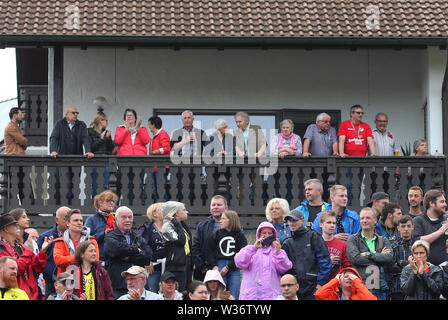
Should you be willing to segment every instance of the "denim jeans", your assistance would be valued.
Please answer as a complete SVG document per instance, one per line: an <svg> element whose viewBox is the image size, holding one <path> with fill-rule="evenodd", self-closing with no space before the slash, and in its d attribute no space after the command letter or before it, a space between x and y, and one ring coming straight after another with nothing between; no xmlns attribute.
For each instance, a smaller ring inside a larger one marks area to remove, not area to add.
<svg viewBox="0 0 448 320"><path fill-rule="evenodd" d="M146 287L148 288L146 289L152 292L157 293L158 293L159 289L159 285L161 274L161 270L154 270L154 271L152 274L148 275Z"/></svg>
<svg viewBox="0 0 448 320"><path fill-rule="evenodd" d="M230 292L230 294L236 299L234 300L238 300L239 294L240 289L241 279L240 269L236 268L233 269L228 271L228 272L224 277L223 275L223 279L226 284L226 290ZM227 265L232 261L230 260L218 260L218 267L220 271Z"/></svg>

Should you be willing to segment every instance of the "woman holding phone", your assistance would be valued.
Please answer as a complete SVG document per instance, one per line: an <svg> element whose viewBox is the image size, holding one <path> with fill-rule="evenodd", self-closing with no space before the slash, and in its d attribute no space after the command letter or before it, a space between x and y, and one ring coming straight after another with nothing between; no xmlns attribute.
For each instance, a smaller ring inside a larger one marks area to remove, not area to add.
<svg viewBox="0 0 448 320"><path fill-rule="evenodd" d="M281 275L285 273L292 268L292 263L289 259L285 251L281 247L280 241L277 237L277 231L271 223L267 222L262 222L257 228L255 245L248 245L239 251L234 257L235 265L244 271L240 291L239 300L274 300L277 296L281 295L280 283Z"/></svg>

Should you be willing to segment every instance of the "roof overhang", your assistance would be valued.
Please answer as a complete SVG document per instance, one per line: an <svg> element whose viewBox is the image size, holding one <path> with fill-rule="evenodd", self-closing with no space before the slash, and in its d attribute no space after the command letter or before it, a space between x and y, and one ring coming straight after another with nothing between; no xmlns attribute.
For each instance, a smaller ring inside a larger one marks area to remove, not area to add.
<svg viewBox="0 0 448 320"><path fill-rule="evenodd" d="M153 48L171 48L175 49L186 48L215 48L220 49L231 48L282 49L330 49L343 48L347 49L378 48L400 49L411 48L425 48L429 46L438 46L442 49L446 49L448 44L448 38L442 37L391 38L379 37L212 37L146 36L92 36L84 35L80 36L54 35L0 35L0 48L11 47L53 47L57 46L70 47L121 47L136 48L140 47Z"/></svg>

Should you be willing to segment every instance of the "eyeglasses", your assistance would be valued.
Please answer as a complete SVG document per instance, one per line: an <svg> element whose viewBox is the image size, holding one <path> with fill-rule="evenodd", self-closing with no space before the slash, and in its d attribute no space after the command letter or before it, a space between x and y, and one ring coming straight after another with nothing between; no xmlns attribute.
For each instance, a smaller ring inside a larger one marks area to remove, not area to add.
<svg viewBox="0 0 448 320"><path fill-rule="evenodd" d="M361 115L365 113L361 111L353 111L354 112L352 113L361 114Z"/></svg>
<svg viewBox="0 0 448 320"><path fill-rule="evenodd" d="M292 283L288 283L286 284L281 284L280 287L283 288L288 287L292 287L296 285L297 284Z"/></svg>
<svg viewBox="0 0 448 320"><path fill-rule="evenodd" d="M271 207L270 209L271 211L276 210L281 210L281 208L277 207Z"/></svg>
<svg viewBox="0 0 448 320"><path fill-rule="evenodd" d="M318 120L321 122L325 123L329 123L332 121L326 120Z"/></svg>

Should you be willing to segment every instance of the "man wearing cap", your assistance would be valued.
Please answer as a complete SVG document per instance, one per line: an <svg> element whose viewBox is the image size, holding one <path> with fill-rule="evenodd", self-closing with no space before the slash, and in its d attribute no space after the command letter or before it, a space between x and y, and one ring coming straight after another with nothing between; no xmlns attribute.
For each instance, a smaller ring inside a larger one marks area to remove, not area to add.
<svg viewBox="0 0 448 320"><path fill-rule="evenodd" d="M161 296L157 294L145 289L145 286L147 277L147 273L145 268L138 266L133 266L121 273L121 276L126 279L128 293L118 298L118 300L164 300Z"/></svg>
<svg viewBox="0 0 448 320"><path fill-rule="evenodd" d="M293 268L288 273L295 275L299 283L299 287L298 296L299 300L315 300L314 293L316 289L325 284L329 278L332 266L329 252L325 242L321 235L314 230L304 227L305 219L303 212L294 208L285 218L290 227L291 233L291 237L286 239L283 243L282 248L286 252L288 257L293 264Z"/></svg>
<svg viewBox="0 0 448 320"><path fill-rule="evenodd" d="M7 256L0 258L0 300L29 300L29 297L25 291L18 288L17 277L18 266L15 258Z"/></svg>
<svg viewBox="0 0 448 320"><path fill-rule="evenodd" d="M152 257L152 251L150 247L147 243L136 231L132 230L133 222L133 211L127 207L123 206L117 209L115 213L116 224L117 228L107 233L104 244L105 268L108 271L114 291L114 296L116 299L128 293L125 279L121 275L123 271L128 269L134 265L142 267L149 265Z"/></svg>
<svg viewBox="0 0 448 320"><path fill-rule="evenodd" d="M177 292L178 284L177 280L175 276L172 272L164 272L161 277L159 294L161 295L164 300L183 300L183 295L178 290Z"/></svg>
<svg viewBox="0 0 448 320"><path fill-rule="evenodd" d="M367 207L371 207L375 212L378 220L380 219L383 208L386 203L389 203L389 198L390 198L388 194L384 192L376 192L372 194L370 202L366 204Z"/></svg>
<svg viewBox="0 0 448 320"><path fill-rule="evenodd" d="M330 188L330 195L331 205L327 206L325 210L333 210L336 214L336 226L334 232L336 238L341 240L346 241L349 236L358 232L361 230L360 222L358 213L347 208L348 199L348 195L347 188L342 185L335 185ZM319 213L313 223L311 228L322 234L322 232L319 221L321 213Z"/></svg>
<svg viewBox="0 0 448 320"><path fill-rule="evenodd" d="M17 239L19 230L18 223L11 214L5 214L0 216L0 257L9 256L16 258L18 268L17 272L18 284L19 288L25 291L31 300L36 300L40 299L40 294L36 277L36 274L43 273L48 256L47 252L49 247L53 241L53 237L45 238L41 250L37 255L33 253L34 247L31 241L26 243L31 247L26 246Z"/></svg>
<svg viewBox="0 0 448 320"><path fill-rule="evenodd" d="M55 283L55 287L56 293L49 296L47 300L87 300L87 296L86 293L82 293L81 298L80 298L73 293L74 291L75 280L74 276L70 273L66 272L61 272L57 277Z"/></svg>

